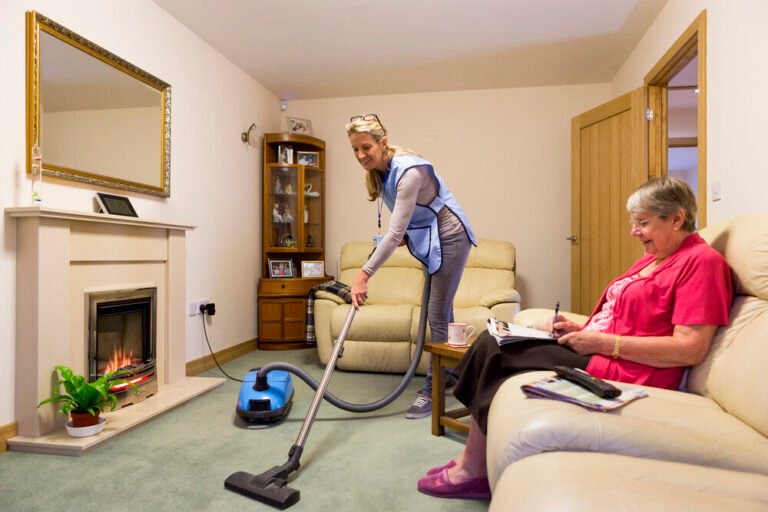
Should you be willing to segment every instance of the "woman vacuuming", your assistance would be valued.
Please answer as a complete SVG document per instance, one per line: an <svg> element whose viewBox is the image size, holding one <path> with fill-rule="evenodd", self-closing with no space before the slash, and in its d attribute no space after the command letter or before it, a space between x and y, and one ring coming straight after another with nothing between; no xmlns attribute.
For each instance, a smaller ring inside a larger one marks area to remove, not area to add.
<svg viewBox="0 0 768 512"><path fill-rule="evenodd" d="M472 245L476 245L476 238L463 211L430 162L408 149L389 145L386 130L376 114L367 114L351 118L346 128L355 157L366 172L366 186L370 201L378 201L379 224L383 202L392 213L387 231L366 263L356 276L351 287L353 305L356 309L367 300L368 281L401 243L407 243L410 253L427 267L432 278L431 290L428 307L428 318L432 341L447 341L447 324L453 320L453 301ZM408 419L424 418L431 414L432 377L430 365L424 384L415 401L405 414Z"/></svg>

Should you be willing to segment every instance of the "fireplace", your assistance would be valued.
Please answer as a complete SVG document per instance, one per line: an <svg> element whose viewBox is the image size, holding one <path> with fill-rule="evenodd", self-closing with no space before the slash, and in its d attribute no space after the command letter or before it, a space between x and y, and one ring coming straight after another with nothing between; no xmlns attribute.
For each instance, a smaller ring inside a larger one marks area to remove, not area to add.
<svg viewBox="0 0 768 512"><path fill-rule="evenodd" d="M135 385L138 390L138 394L126 382L113 386L112 391L118 396L118 408L137 403L157 393L156 348L156 288L143 288L141 289L86 293L87 356L86 365L88 377L91 382L108 373L120 370L125 372L121 377Z"/></svg>

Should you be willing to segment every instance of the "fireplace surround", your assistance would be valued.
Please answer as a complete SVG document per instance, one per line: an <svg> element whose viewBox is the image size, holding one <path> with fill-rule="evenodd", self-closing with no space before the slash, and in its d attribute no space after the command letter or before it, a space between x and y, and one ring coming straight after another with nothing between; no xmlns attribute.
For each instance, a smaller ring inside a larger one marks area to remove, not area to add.
<svg viewBox="0 0 768 512"><path fill-rule="evenodd" d="M111 215L32 207L5 208L6 215L16 220L16 310L15 413L18 435L8 441L9 450L78 455L141 423L223 383L224 378L186 377L185 235L193 226ZM86 295L155 288L155 369L158 389L156 395L141 402L106 414L107 426L99 435L86 438L70 438L64 430L65 416L57 412L53 405L36 408L39 401L50 396L52 373L56 365L67 365L77 373L88 374Z"/></svg>

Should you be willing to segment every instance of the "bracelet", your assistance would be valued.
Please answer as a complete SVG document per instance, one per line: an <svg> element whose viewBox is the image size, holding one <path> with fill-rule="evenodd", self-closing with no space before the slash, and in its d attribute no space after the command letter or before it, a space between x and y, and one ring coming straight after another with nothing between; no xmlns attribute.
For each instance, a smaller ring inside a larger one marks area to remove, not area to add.
<svg viewBox="0 0 768 512"><path fill-rule="evenodd" d="M620 353L622 338L621 336L616 336L615 339L613 350L611 357L614 360L619 358L620 357Z"/></svg>

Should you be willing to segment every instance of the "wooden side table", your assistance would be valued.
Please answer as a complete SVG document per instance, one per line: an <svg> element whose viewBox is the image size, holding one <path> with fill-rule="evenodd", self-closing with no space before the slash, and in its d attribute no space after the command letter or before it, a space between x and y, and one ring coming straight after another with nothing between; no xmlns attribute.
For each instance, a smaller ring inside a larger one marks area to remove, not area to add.
<svg viewBox="0 0 768 512"><path fill-rule="evenodd" d="M443 436L447 427L465 434L469 433L469 426L458 419L469 415L468 409L464 407L449 411L445 411L445 369L455 367L468 349L467 347L458 348L450 346L446 343L437 343L431 342L425 344L425 351L432 354L432 370L433 374L432 381L432 434L436 436Z"/></svg>

